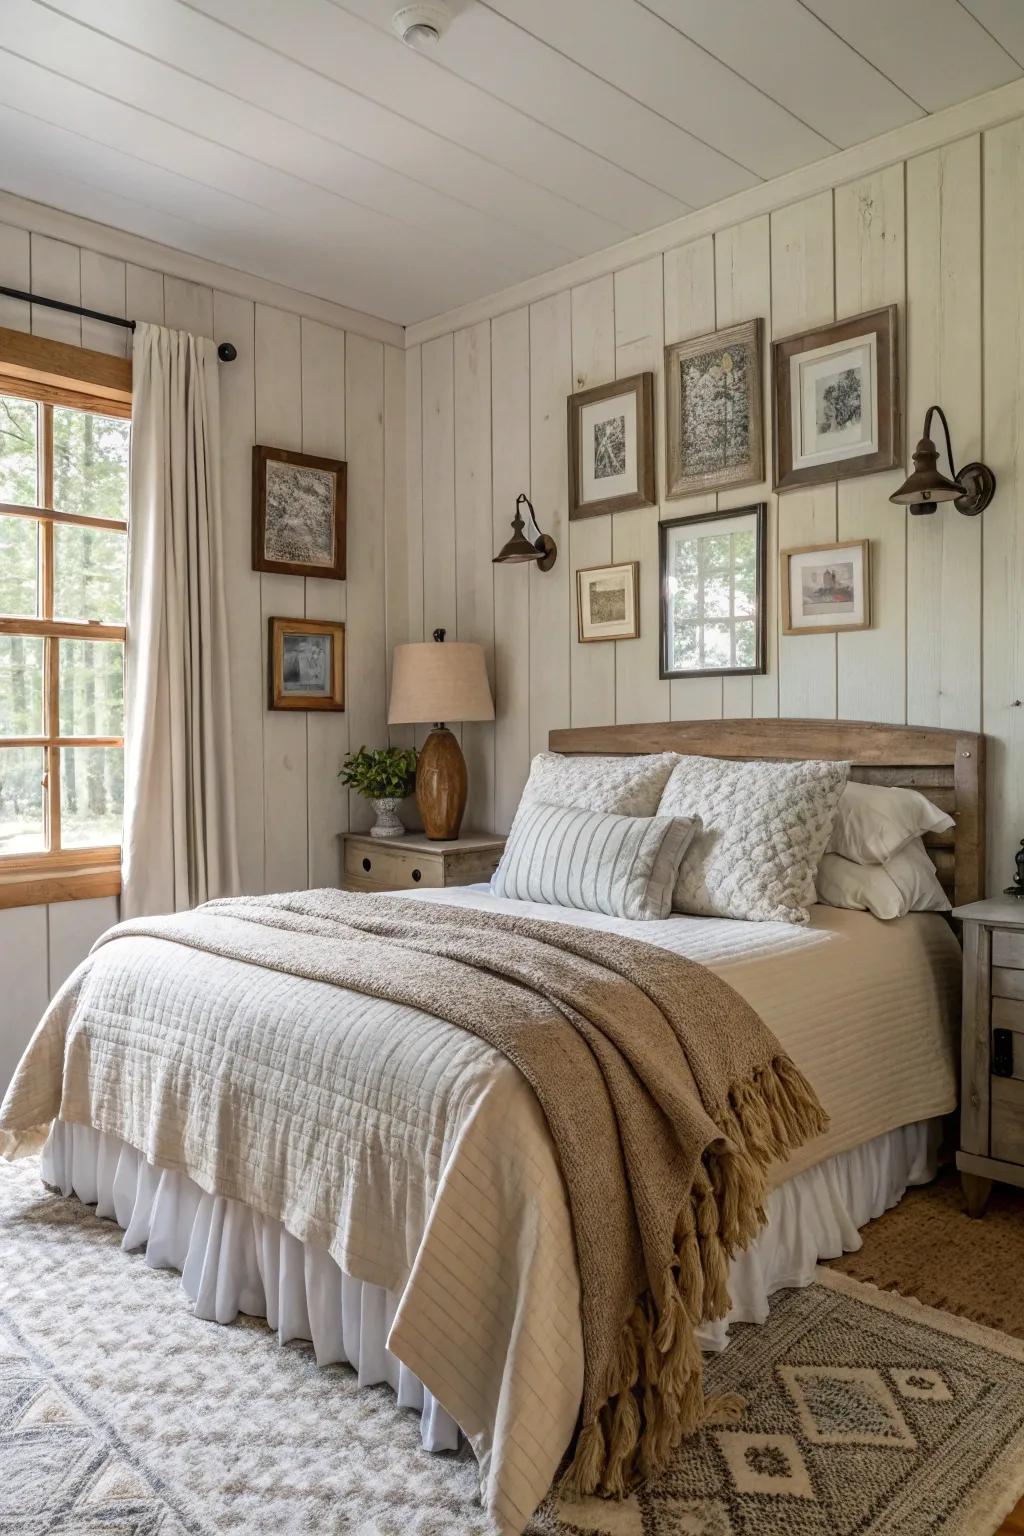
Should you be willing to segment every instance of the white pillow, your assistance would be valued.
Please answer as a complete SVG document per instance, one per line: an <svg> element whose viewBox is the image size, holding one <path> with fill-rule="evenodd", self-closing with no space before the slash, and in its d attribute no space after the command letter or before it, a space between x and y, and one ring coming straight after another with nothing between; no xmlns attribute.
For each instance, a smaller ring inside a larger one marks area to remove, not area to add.
<svg viewBox="0 0 1024 1536"><path fill-rule="evenodd" d="M490 886L495 896L557 905L639 920L667 917L671 910L672 892L680 861L696 830L693 821L666 816L639 818L550 805L538 800L521 806Z"/></svg>
<svg viewBox="0 0 1024 1536"><path fill-rule="evenodd" d="M702 825L683 859L673 898L674 909L698 915L806 924L815 899L815 876L826 847L849 768L847 763L805 761L789 763L724 760L691 756L681 758L666 786L659 807L659 815L698 817Z"/></svg>
<svg viewBox="0 0 1024 1536"><path fill-rule="evenodd" d="M889 920L917 911L949 911L951 903L939 881L933 864L920 838L915 838L884 864L864 865L830 852L822 858L817 879L819 900L836 907L869 911L880 919Z"/></svg>
<svg viewBox="0 0 1024 1536"><path fill-rule="evenodd" d="M955 825L953 818L940 810L917 791L903 788L891 788L850 781L841 797L827 851L863 865L883 865L914 839L928 832L947 830Z"/></svg>
<svg viewBox="0 0 1024 1536"><path fill-rule="evenodd" d="M534 757L520 804L539 800L548 804L632 816L651 816L656 813L661 794L673 768L680 759L676 753L623 756L565 755L543 751Z"/></svg>

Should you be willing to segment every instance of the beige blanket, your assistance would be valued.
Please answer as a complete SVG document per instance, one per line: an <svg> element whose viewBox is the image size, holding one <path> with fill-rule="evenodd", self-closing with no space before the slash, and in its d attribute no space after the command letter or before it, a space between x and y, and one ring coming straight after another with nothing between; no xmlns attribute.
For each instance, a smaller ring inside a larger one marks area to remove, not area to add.
<svg viewBox="0 0 1024 1536"><path fill-rule="evenodd" d="M125 924L106 937L149 935L274 971L319 980L439 1016L487 1041L515 1064L538 1095L568 1190L581 1284L585 1371L581 1428L568 1482L577 1489L620 1493L636 1477L658 1470L681 1435L695 1427L704 1412L694 1324L726 1313L727 1257L757 1229L766 1165L821 1129L825 1119L811 1091L749 1006L707 969L628 939L491 914L325 892L214 904L186 916ZM92 1028L86 1053L67 1052L63 1102L57 1065L64 1043L38 1035L5 1103L0 1127L24 1135L68 1108L79 1073L94 1125L97 1090L106 1104L102 1128L132 1141L131 1109L142 1098L163 1122L185 1128L200 1101L212 1147L206 1177L211 1187L265 1209L267 1189L253 1171L264 1163L267 1139L281 1147L283 1168L306 1153L323 1166L324 1147L346 1105L295 1090L319 1065L325 1043L313 1033L287 1071L291 1092L280 1095L280 1058L290 1055L291 1041L242 1035L225 1027L190 1033L170 1060L158 1027L130 1053L119 1039L103 1041ZM272 1212L291 1226L295 1215L286 1199ZM338 1209L329 1188L320 1191L328 1209ZM50 1090L39 1095L39 1069Z"/></svg>

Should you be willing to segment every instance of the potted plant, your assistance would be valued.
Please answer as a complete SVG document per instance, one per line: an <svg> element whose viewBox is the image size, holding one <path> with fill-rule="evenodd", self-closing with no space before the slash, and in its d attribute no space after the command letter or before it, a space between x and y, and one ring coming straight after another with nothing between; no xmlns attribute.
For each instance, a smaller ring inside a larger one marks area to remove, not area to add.
<svg viewBox="0 0 1024 1536"><path fill-rule="evenodd" d="M397 813L403 798L414 790L416 769L416 753L414 749L385 748L371 751L362 745L357 752L349 752L338 775L343 783L371 802L377 818L370 835L377 838L390 838L402 836L406 830Z"/></svg>

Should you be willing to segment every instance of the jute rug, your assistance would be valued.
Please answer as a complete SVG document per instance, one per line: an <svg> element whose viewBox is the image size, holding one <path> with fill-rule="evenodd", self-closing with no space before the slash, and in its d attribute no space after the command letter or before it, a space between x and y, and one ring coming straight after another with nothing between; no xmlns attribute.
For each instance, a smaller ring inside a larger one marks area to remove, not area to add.
<svg viewBox="0 0 1024 1536"><path fill-rule="evenodd" d="M931 1185L908 1191L901 1203L862 1231L863 1247L856 1253L845 1255L830 1266L864 1281L914 1297L928 1304L1024 1339L1024 1191L995 1184L983 1218L975 1221L966 1214L957 1173L951 1169Z"/></svg>
<svg viewBox="0 0 1024 1536"><path fill-rule="evenodd" d="M175 1277L120 1250L120 1231L78 1203L42 1191L34 1164L0 1165L0 1532L28 1536L241 1536L343 1533L347 1536L486 1536L471 1458L424 1454L415 1416L398 1410L388 1389L360 1389L347 1367L318 1369L305 1346L277 1347L261 1322L222 1327L195 1321ZM991 1536L1024 1489L1024 1343L824 1271L821 1284L777 1296L767 1326L736 1329L732 1348L708 1363L709 1386L741 1394L747 1404L737 1422L711 1426L678 1453L667 1474L622 1504L547 1502L529 1528L532 1536L913 1536Z"/></svg>

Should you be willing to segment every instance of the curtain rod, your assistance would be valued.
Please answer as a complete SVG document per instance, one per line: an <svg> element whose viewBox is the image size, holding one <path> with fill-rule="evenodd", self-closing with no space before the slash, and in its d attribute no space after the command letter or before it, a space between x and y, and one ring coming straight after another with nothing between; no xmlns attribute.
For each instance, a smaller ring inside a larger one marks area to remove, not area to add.
<svg viewBox="0 0 1024 1536"><path fill-rule="evenodd" d="M135 321L108 314L80 306L0 285L0 294L15 299L92 319L124 328L134 332L136 325ZM231 342L221 342L217 348L218 358L224 362L234 361L237 356L237 348Z"/></svg>

